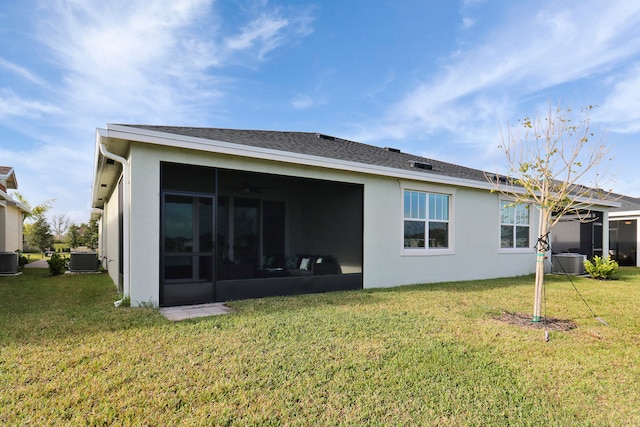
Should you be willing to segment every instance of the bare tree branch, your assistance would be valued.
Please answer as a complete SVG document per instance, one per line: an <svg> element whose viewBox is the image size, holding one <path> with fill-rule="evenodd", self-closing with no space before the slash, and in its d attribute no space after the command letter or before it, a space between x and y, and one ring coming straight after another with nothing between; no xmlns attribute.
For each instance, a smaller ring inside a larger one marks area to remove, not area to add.
<svg viewBox="0 0 640 427"><path fill-rule="evenodd" d="M567 214L576 214L581 221L586 221L586 213L593 206L605 200L611 200L611 189L603 190L603 184L606 174L601 174L598 168L609 152L603 137L596 136L592 130L589 115L592 107L585 108L581 111L582 117L574 123L572 110L559 107L553 108L550 103L547 115L521 119L517 125L508 127L506 135L501 131L501 148L505 155L508 168L507 177L485 176L493 185L495 191L512 200L514 204L531 204L537 207L540 213L539 224L538 255L536 269L536 298L534 304L534 321L539 320L541 301L541 291L544 278L544 267L542 262L548 245L544 244L551 229ZM612 180L608 180L606 184L613 184Z"/></svg>

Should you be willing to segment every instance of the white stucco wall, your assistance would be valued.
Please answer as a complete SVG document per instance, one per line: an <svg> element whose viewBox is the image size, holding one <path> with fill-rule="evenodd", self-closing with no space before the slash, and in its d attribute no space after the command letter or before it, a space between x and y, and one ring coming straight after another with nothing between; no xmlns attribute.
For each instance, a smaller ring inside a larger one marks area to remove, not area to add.
<svg viewBox="0 0 640 427"><path fill-rule="evenodd" d="M14 252L14 251L23 249L23 212L16 207L6 203L4 206L0 206L0 227L2 227L2 232L0 242L0 251Z"/></svg>
<svg viewBox="0 0 640 427"><path fill-rule="evenodd" d="M533 249L514 251L499 250L499 197L487 191L440 185L433 185L343 171L336 171L294 164L281 164L238 157L133 143L130 152L131 176L130 247L131 261L131 301L133 305L144 303L159 304L160 161L165 161L266 173L354 183L364 185L364 250L363 271L365 288L386 287L411 284L512 276L532 273L535 268L535 254ZM404 188L452 194L451 217L451 246L444 254L410 255L403 250L402 193ZM108 236L105 242L105 253L112 261L109 265L110 276L116 280L117 270L117 190L105 206L103 227ZM531 221L531 246L536 238L537 212L532 208Z"/></svg>
<svg viewBox="0 0 640 427"><path fill-rule="evenodd" d="M171 161L173 155L163 154L146 145L137 145L132 147L130 160L131 168L130 176L131 186L130 197L132 201L130 209L130 230L131 248L130 253L131 279L131 304L136 305L143 303L158 305L159 299L159 270L160 196L160 160Z"/></svg>
<svg viewBox="0 0 640 427"><path fill-rule="evenodd" d="M365 186L365 256L364 265L365 287L386 287L410 284L479 279L529 274L535 271L535 254L533 249L519 250L500 250L499 245L499 197L487 191L411 182L402 182L380 178ZM403 250L402 192L404 188L431 192L452 194L451 211L451 240L449 249L426 255L412 255L410 251ZM537 222L537 212L532 209L530 242L535 242L535 226Z"/></svg>
<svg viewBox="0 0 640 427"><path fill-rule="evenodd" d="M0 201L0 252L6 251L5 246L6 248L6 243L7 239L6 234L7 234L6 227L7 229L6 222L6 203Z"/></svg>
<svg viewBox="0 0 640 427"><path fill-rule="evenodd" d="M112 281L117 285L119 281L119 237L118 214L119 207L118 204L118 189L116 188L109 200L105 203L101 220L101 234L100 238L101 242L100 255L103 267L107 269Z"/></svg>

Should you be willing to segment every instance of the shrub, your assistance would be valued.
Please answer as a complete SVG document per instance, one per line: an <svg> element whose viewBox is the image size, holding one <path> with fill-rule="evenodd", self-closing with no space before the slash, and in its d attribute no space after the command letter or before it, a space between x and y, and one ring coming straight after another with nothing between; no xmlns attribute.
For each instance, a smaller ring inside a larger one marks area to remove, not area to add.
<svg viewBox="0 0 640 427"><path fill-rule="evenodd" d="M14 251L17 253L18 257L18 266L20 267L24 267L28 262L28 258L22 254L23 253L19 250Z"/></svg>
<svg viewBox="0 0 640 427"><path fill-rule="evenodd" d="M50 273L53 275L58 275L63 273L67 265L67 258L63 257L57 253L53 253L51 257L48 261Z"/></svg>
<svg viewBox="0 0 640 427"><path fill-rule="evenodd" d="M598 256L594 256L593 261L585 260L584 265L585 269L590 276L595 279L603 280L607 280L613 277L618 269L618 264L616 261L609 258L604 259L604 258Z"/></svg>

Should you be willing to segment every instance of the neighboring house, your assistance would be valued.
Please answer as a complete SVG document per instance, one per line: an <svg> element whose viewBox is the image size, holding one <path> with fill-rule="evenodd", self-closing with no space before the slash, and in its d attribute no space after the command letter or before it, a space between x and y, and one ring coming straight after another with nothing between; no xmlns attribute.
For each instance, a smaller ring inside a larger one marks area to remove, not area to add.
<svg viewBox="0 0 640 427"><path fill-rule="evenodd" d="M609 256L623 266L640 266L640 261L637 256L640 229L637 222L640 217L640 199L613 193L608 195L608 199L617 202L617 206L611 207L607 213L596 209L585 213L579 218L575 215L566 215L553 229L551 235L552 250L553 254L566 253L578 253L583 255L588 259L594 256ZM605 235L608 235L608 250L604 250Z"/></svg>
<svg viewBox="0 0 640 427"><path fill-rule="evenodd" d="M95 167L92 204L100 217L100 254L106 269L133 304L154 303L163 306L278 295L514 276L535 272L538 210L512 204L492 190L494 186L481 171L317 133L126 125L107 125L106 129L97 129ZM608 231L601 245L608 251ZM606 217L608 208L616 203L599 207Z"/></svg>
<svg viewBox="0 0 640 427"><path fill-rule="evenodd" d="M619 208L612 209L609 215L609 238L610 240L609 253L613 259L617 260L620 265L631 266L640 266L640 260L638 256L640 237L640 228L637 223L640 218L640 198L624 196L619 196L618 200L621 205Z"/></svg>
<svg viewBox="0 0 640 427"><path fill-rule="evenodd" d="M12 252L23 249L23 227L24 215L31 212L18 201L14 200L7 192L11 189L17 189L18 185L15 173L12 167L4 166L0 166L0 252Z"/></svg>
<svg viewBox="0 0 640 427"><path fill-rule="evenodd" d="M590 259L596 256L602 256L607 253L604 249L605 224L608 220L607 212L596 209L584 212L579 215L573 214L568 214L564 215L551 231L551 249L554 254L563 253L578 253L584 255L586 259Z"/></svg>

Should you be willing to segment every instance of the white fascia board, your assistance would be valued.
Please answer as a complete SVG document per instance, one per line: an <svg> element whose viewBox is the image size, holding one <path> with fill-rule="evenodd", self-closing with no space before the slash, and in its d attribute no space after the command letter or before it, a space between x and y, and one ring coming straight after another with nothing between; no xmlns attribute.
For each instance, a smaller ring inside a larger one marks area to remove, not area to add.
<svg viewBox="0 0 640 427"><path fill-rule="evenodd" d="M106 129L97 128L96 131L95 152L94 155L94 178L92 186L92 208L97 200L97 196L100 180L102 174L102 170L100 160L101 156L99 148L100 143L102 138L106 138L108 133Z"/></svg>
<svg viewBox="0 0 640 427"><path fill-rule="evenodd" d="M599 200L595 201L587 197L579 197L575 200L575 204L572 208L572 210L589 210L593 208L617 208L621 206L620 202L604 200ZM510 200L514 200L513 194L515 193L524 194L524 192L514 192L514 189L510 187L502 192L494 187L492 189L502 197ZM528 200L523 200L522 203L530 203L536 206L536 201L532 198L528 198ZM540 197L540 191L535 194Z"/></svg>
<svg viewBox="0 0 640 427"><path fill-rule="evenodd" d="M15 206L20 210L25 213L30 214L32 213L30 209L29 209L20 202L19 201L14 199L7 193L1 190L0 191L0 199L4 199L5 201L5 206L8 205L6 204Z"/></svg>
<svg viewBox="0 0 640 427"><path fill-rule="evenodd" d="M489 190L495 188L491 183L421 172L405 171L393 168L337 159L302 154L246 145L147 130L128 126L108 125L108 137L135 141L163 146L197 150L215 153L232 155L309 166L375 175L452 185Z"/></svg>
<svg viewBox="0 0 640 427"><path fill-rule="evenodd" d="M609 212L609 216L611 220L611 218L622 219L635 219L639 217L640 217L640 210L636 210L634 211L627 211Z"/></svg>
<svg viewBox="0 0 640 427"><path fill-rule="evenodd" d="M96 206L98 199L98 192L99 192L103 174L103 169L105 162L105 158L101 152L100 147L101 143L108 143L110 137L108 129L97 128L96 131L95 150L94 157L94 176L91 193L92 199L92 208L100 208L103 206Z"/></svg>

